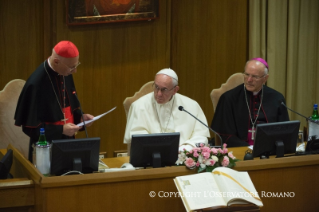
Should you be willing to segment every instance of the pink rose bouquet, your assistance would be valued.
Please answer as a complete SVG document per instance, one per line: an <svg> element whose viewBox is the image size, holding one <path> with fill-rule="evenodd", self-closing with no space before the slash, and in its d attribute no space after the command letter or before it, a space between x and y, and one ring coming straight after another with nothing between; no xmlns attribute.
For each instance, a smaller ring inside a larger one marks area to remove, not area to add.
<svg viewBox="0 0 319 212"><path fill-rule="evenodd" d="M231 168L235 166L235 163L240 160L235 158L231 151L229 153L227 147L226 149L227 144L223 144L223 149L219 148L212 148L208 147L201 143L200 147L195 147L191 150L190 151L184 150L179 152L178 159L176 162L177 165L185 165L187 168L191 169L198 168L198 172L204 172L202 171L211 172L214 168L224 166L222 167L227 167Z"/></svg>

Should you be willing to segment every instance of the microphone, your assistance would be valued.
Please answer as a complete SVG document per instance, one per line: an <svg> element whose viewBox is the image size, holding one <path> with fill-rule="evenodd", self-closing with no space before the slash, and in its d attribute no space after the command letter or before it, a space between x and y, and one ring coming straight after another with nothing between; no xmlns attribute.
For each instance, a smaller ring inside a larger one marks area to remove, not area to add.
<svg viewBox="0 0 319 212"><path fill-rule="evenodd" d="M86 135L87 139L88 137L88 135L85 123L83 114L80 102L78 98L75 89L72 93L74 94L79 103L80 109L81 114L83 122Z"/></svg>
<svg viewBox="0 0 319 212"><path fill-rule="evenodd" d="M197 120L198 121L205 126L211 131L215 134L218 135L219 138L221 142L221 146L223 146L223 144L221 136L215 131L208 126L196 117L189 112L182 107L184 106L180 106L177 108L181 111L183 111L187 113Z"/></svg>
<svg viewBox="0 0 319 212"><path fill-rule="evenodd" d="M319 124L319 123L301 114L287 107L284 103L285 102L281 102L281 104L289 110L303 117L308 121L318 124Z"/></svg>

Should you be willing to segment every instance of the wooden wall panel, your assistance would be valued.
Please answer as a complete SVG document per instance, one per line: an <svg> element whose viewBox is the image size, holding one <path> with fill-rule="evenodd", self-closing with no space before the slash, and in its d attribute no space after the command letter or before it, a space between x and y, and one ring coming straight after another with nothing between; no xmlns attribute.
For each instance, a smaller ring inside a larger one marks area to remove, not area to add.
<svg viewBox="0 0 319 212"><path fill-rule="evenodd" d="M113 151L126 148L123 142L126 120L123 104L125 98L133 95L144 83L153 80L155 73L166 66L172 68L179 74L181 93L197 100L203 109L209 124L213 116L212 104L208 94L212 89L221 85L233 73L242 71L247 57L247 0L206 0L194 1L188 0L180 1L160 0L160 18L151 22L146 21L73 26L66 26L66 14L65 1L18 1L0 1L0 42L1 46L0 57L0 87L3 88L8 81L19 78L26 80L39 64L50 55L53 45L60 40L71 40L79 47L81 64L74 77L79 98L85 112L98 115L116 106L116 110L96 122L88 130L89 137L101 137L101 151L108 151L108 156L112 156ZM77 137L85 137L85 133L80 133Z"/></svg>
<svg viewBox="0 0 319 212"><path fill-rule="evenodd" d="M0 1L0 76L0 91L11 79L22 79L26 80L33 71L43 60L43 5L41 1L35 0L23 1L25 0L18 0L14 1Z"/></svg>
<svg viewBox="0 0 319 212"><path fill-rule="evenodd" d="M238 1L228 0L221 1L217 0L203 0L199 1L186 0L182 1L172 1L172 36L171 40L172 58L172 63L171 67L176 71L179 77L180 93L188 96L196 100L201 106L206 116L209 126L213 117L213 106L210 97L210 93L212 89L220 87L228 78L231 74L243 71L248 52L247 45L248 41L247 28L247 0L241 0Z"/></svg>
<svg viewBox="0 0 319 212"><path fill-rule="evenodd" d="M95 115L99 115L116 106L116 110L94 123L92 127L88 128L88 133L90 137L101 137L101 150L108 152L108 156L112 156L113 150L126 149L126 145L123 144L124 133L126 124L126 116L123 106L123 102L126 97L131 96L145 83L154 79L155 73L164 67L169 67L170 51L170 5L166 3L168 1L160 1L160 18L153 21L127 22L121 23L86 25L68 27L65 22L65 7L62 1L57 4L56 38L57 42L66 39L73 41L79 47L81 64L78 69L78 73L74 74L74 77L79 98L82 104L83 111ZM80 133L80 137L84 137L86 133Z"/></svg>

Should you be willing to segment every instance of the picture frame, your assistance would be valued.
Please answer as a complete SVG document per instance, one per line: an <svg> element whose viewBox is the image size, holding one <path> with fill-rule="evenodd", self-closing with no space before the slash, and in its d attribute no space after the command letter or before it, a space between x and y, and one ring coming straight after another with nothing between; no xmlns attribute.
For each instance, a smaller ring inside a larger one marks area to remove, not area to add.
<svg viewBox="0 0 319 212"><path fill-rule="evenodd" d="M147 20L148 21L159 18L159 0L66 0L66 19L67 25L80 25L91 24L112 23L116 22L137 21Z"/></svg>

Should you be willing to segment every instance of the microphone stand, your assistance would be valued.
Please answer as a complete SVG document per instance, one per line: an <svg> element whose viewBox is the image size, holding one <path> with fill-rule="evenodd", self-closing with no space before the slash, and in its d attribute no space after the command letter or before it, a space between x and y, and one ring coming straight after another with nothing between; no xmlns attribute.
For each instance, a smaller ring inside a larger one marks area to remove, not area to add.
<svg viewBox="0 0 319 212"><path fill-rule="evenodd" d="M82 118L85 131L86 135L87 139L88 137L88 135L85 122L84 119L84 118L81 105L76 93L75 89L73 92L73 93L78 101L79 102L80 110Z"/></svg>
<svg viewBox="0 0 319 212"><path fill-rule="evenodd" d="M221 136L216 132L200 120L189 112L182 107L184 106L180 106L177 108L181 111L183 111L187 113L197 120L198 121L205 126L211 131L215 134L218 135L219 138L221 142L221 149L223 146L223 144Z"/></svg>
<svg viewBox="0 0 319 212"><path fill-rule="evenodd" d="M305 116L287 107L284 103L285 102L281 102L282 105L289 110L305 118L306 120L316 124L319 124L318 120L317 122L309 118L308 118Z"/></svg>

